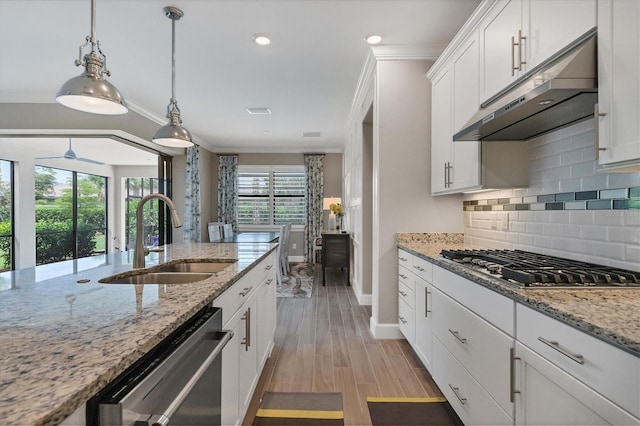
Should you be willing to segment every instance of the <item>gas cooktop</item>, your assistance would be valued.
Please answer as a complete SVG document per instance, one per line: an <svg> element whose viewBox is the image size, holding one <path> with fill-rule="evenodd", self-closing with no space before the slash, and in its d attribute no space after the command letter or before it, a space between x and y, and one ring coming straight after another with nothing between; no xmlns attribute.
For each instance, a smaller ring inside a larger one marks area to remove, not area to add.
<svg viewBox="0 0 640 426"><path fill-rule="evenodd" d="M640 288L640 272L633 271L561 258L518 250L441 250L441 256L477 271L505 280L510 284L523 288Z"/></svg>

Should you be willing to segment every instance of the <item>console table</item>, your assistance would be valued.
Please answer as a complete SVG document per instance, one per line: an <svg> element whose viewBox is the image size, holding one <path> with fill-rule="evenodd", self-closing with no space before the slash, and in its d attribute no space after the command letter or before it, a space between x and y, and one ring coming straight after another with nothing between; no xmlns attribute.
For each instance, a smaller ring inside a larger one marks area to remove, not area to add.
<svg viewBox="0 0 640 426"><path fill-rule="evenodd" d="M347 267L347 285L350 285L349 271L350 263L350 233L332 232L327 232L322 234L322 263L323 285L324 287L326 285L325 274L325 268L328 267Z"/></svg>

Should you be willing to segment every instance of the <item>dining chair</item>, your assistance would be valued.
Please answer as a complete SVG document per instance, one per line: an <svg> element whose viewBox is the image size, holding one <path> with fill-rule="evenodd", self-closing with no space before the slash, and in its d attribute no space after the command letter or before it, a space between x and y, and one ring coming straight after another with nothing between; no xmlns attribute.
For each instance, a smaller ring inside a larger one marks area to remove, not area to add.
<svg viewBox="0 0 640 426"><path fill-rule="evenodd" d="M279 260L281 273L283 278L287 276L290 271L290 268L288 259L289 255L290 235L291 223L284 225L282 225L280 235L280 249Z"/></svg>
<svg viewBox="0 0 640 426"><path fill-rule="evenodd" d="M234 233L233 232L233 228L231 224L225 224L221 227L223 227L223 233L222 237L225 238L232 237Z"/></svg>
<svg viewBox="0 0 640 426"><path fill-rule="evenodd" d="M222 239L221 227L217 222L213 222L208 224L208 228L209 238L210 242L218 242Z"/></svg>

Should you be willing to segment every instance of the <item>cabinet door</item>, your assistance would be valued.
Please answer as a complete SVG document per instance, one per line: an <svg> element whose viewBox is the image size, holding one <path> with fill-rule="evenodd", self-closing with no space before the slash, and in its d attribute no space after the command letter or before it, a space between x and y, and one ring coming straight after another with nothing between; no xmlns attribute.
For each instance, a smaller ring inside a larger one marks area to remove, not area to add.
<svg viewBox="0 0 640 426"><path fill-rule="evenodd" d="M250 402L254 388L258 378L257 357L257 306L257 298L253 297L248 303L244 305L244 313L241 318L239 334L241 338L238 342L239 348L238 359L239 357L239 404L241 417L243 417Z"/></svg>
<svg viewBox="0 0 640 426"><path fill-rule="evenodd" d="M273 346L273 341L276 324L276 287L274 275L270 274L258 290L257 296L258 300L257 340L257 359L259 367L263 366L270 353Z"/></svg>
<svg viewBox="0 0 640 426"><path fill-rule="evenodd" d="M495 95L517 79L524 71L524 65L521 71L514 70L514 65L518 66L521 51L524 56L527 50L520 50L518 46L512 46L512 36L516 44L518 41L519 31L522 31L522 13L523 9L522 0L501 0L493 13L480 27L481 54L480 81L480 97L482 102Z"/></svg>
<svg viewBox="0 0 640 426"><path fill-rule="evenodd" d="M640 3L636 0L599 0L598 5L598 91L599 111L601 115L598 119L599 131L599 166L608 166L617 163L621 166L633 166L623 171L640 171L640 81L638 77L640 73Z"/></svg>
<svg viewBox="0 0 640 426"><path fill-rule="evenodd" d="M451 159L451 153L452 133L451 129L452 113L452 82L451 73L447 67L432 83L432 115L431 126L432 130L431 139L431 187L432 193L442 192L449 190L448 177L448 169Z"/></svg>
<svg viewBox="0 0 640 426"><path fill-rule="evenodd" d="M530 0L528 11L528 25L527 38L525 42L525 48L527 59L527 69L530 70L541 63L588 31L596 25L596 0Z"/></svg>
<svg viewBox="0 0 640 426"><path fill-rule="evenodd" d="M415 300L414 311L415 324L414 339L414 347L417 354L428 370L431 370L432 344L432 288L430 284L416 276L415 280L414 295Z"/></svg>
<svg viewBox="0 0 640 426"><path fill-rule="evenodd" d="M237 425L241 420L239 402L239 378L238 374L239 366L239 354L241 335L241 328L242 326L239 315L232 318L225 328L232 330L234 334L223 350L222 355L222 387L223 391L221 395L221 425Z"/></svg>
<svg viewBox="0 0 640 426"><path fill-rule="evenodd" d="M611 424L626 425L639 424L640 420L634 417L571 376L521 344L516 342L516 357L515 362L516 368L515 397L516 425L547 425L551 424L574 425L596 425Z"/></svg>

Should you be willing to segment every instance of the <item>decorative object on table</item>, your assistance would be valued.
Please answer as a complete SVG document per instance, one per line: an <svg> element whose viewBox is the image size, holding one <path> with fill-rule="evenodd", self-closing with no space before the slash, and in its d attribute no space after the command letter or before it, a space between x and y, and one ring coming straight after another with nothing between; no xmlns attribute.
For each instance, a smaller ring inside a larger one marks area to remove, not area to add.
<svg viewBox="0 0 640 426"><path fill-rule="evenodd" d="M332 206L338 205L342 202L340 197L328 197L323 199L323 210L330 212L328 219L328 225L327 229L332 230L336 230L336 216L331 207Z"/></svg>
<svg viewBox="0 0 640 426"><path fill-rule="evenodd" d="M335 229L340 230L344 228L343 220L344 214L345 214L342 206L339 202L335 204L331 204L330 207L331 212L336 216L336 221L337 223ZM333 229L335 228L331 228L329 229Z"/></svg>
<svg viewBox="0 0 640 426"><path fill-rule="evenodd" d="M322 393L318 392L265 392L262 396L261 401L254 420L253 425L285 425L289 424L302 425L344 425L343 398L341 392Z"/></svg>
<svg viewBox="0 0 640 426"><path fill-rule="evenodd" d="M313 265L308 263L290 263L290 270L287 276L289 278L278 284L277 289L277 297L282 298L310 298L312 294L314 275Z"/></svg>
<svg viewBox="0 0 640 426"><path fill-rule="evenodd" d="M447 425L463 425L453 409L444 397L404 398L367 397L367 403L372 423L373 426L384 425L398 425L398 419L402 419L402 425L436 425L440 426Z"/></svg>

